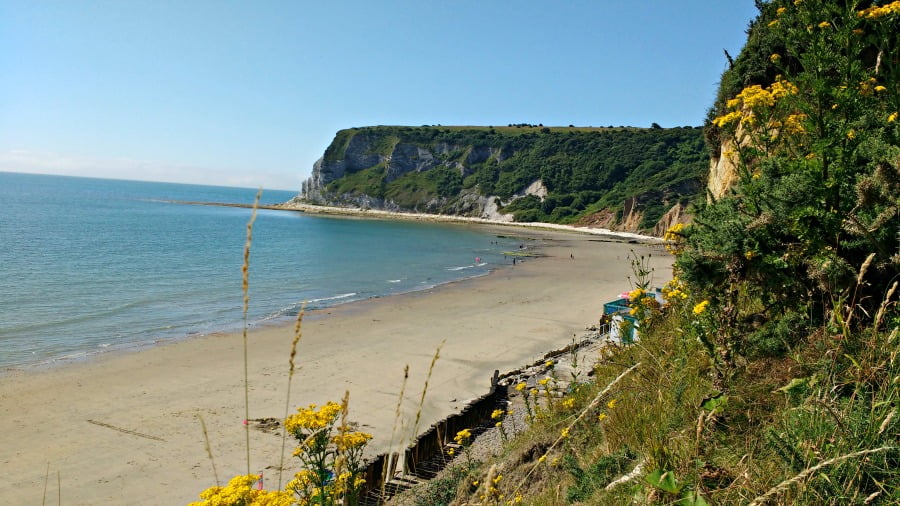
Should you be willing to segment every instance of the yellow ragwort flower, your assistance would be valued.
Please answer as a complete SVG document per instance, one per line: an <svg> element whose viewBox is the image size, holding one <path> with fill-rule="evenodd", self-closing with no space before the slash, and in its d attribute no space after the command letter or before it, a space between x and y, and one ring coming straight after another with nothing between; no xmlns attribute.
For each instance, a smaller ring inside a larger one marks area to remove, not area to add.
<svg viewBox="0 0 900 506"><path fill-rule="evenodd" d="M602 414L598 415L598 421L602 422L603 420L607 418L607 415L604 413L600 413Z"/></svg>
<svg viewBox="0 0 900 506"><path fill-rule="evenodd" d="M524 382L520 382L515 386L515 390L518 391L523 391L527 386L528 385Z"/></svg>
<svg viewBox="0 0 900 506"><path fill-rule="evenodd" d="M896 121L898 117L898 112L894 112L890 114L887 119L887 122L891 123Z"/></svg>
<svg viewBox="0 0 900 506"><path fill-rule="evenodd" d="M715 118L712 121L713 124L721 128L736 122L741 119L742 115L741 111L733 111L723 115Z"/></svg>
<svg viewBox="0 0 900 506"><path fill-rule="evenodd" d="M776 14L780 16L781 15L785 13L787 9L784 7L780 7L776 10Z"/></svg>
<svg viewBox="0 0 900 506"><path fill-rule="evenodd" d="M464 443L468 441L472 436L472 434L469 429L464 429L459 431L454 438L457 444L464 445Z"/></svg>
<svg viewBox="0 0 900 506"><path fill-rule="evenodd" d="M502 418L505 412L504 410L500 409L496 409L492 412L491 417L493 419L497 419Z"/></svg>
<svg viewBox="0 0 900 506"><path fill-rule="evenodd" d="M609 409L614 409L617 404L618 400L616 399L610 399L612 400L608 401L607 406Z"/></svg>
<svg viewBox="0 0 900 506"><path fill-rule="evenodd" d="M868 19L876 19L900 12L900 1L895 1L891 3L883 6L873 6L858 12L857 15L860 17L864 17Z"/></svg>
<svg viewBox="0 0 900 506"><path fill-rule="evenodd" d="M775 53L771 55L770 56L770 60L772 63L776 63L781 60L781 55Z"/></svg>
<svg viewBox="0 0 900 506"><path fill-rule="evenodd" d="M705 300L701 302L694 306L693 310L693 314L698 315L699 315L706 311L707 308L709 304L709 300Z"/></svg>
<svg viewBox="0 0 900 506"><path fill-rule="evenodd" d="M823 29L826 28L831 27L831 23L827 21L824 21L820 23L819 22L818 27Z"/></svg>
<svg viewBox="0 0 900 506"><path fill-rule="evenodd" d="M565 428L561 430L561 438L565 438L569 437L569 432L570 434L569 428Z"/></svg>

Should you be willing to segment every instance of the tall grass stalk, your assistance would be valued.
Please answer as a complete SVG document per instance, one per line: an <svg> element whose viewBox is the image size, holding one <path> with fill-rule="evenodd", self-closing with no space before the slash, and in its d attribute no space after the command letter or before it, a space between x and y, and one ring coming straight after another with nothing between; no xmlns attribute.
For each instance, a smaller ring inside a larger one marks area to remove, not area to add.
<svg viewBox="0 0 900 506"><path fill-rule="evenodd" d="M262 190L261 188L256 194L250 218L246 228L246 240L243 253L242 278L243 306L243 333L242 331L243 347L244 385L245 415L244 419L246 450L246 475L250 474L249 400L248 367L248 325L249 289L249 270L250 250L252 243L252 235L253 225L255 221Z"/></svg>
<svg viewBox="0 0 900 506"><path fill-rule="evenodd" d="M614 385L641 365L642 363L638 362L620 374L592 399L590 403L578 414L562 432L563 435L560 436L545 450L543 455L546 456L562 441L566 438L571 429L588 413L592 411L598 404L602 398L607 395ZM541 461L539 459L535 464L525 475L520 481L516 487L513 496L517 495L519 491L534 471L539 465Z"/></svg>
<svg viewBox="0 0 900 506"><path fill-rule="evenodd" d="M404 369L404 375L395 412L395 416L388 448L387 460L382 471L382 479L381 496L384 497L387 478L393 464L393 449L394 439L397 429L397 425L401 418L401 409L405 394L405 390L409 374L409 365L407 364Z"/></svg>
<svg viewBox="0 0 900 506"><path fill-rule="evenodd" d="M201 414L198 413L197 416L200 422L204 438L205 446L206 451L210 461L216 482L216 486L221 486L216 467L211 450L211 446L209 440L207 428L204 420Z"/></svg>
<svg viewBox="0 0 900 506"><path fill-rule="evenodd" d="M294 338L292 342L289 360L289 369L284 416L282 420L282 441L279 467L278 490L281 490L284 464L284 456L286 444L287 431L284 426L284 422L288 417L290 406L292 381L295 371L295 360L298 344L302 336L302 322L305 311L305 301L298 313L294 331Z"/></svg>
<svg viewBox="0 0 900 506"><path fill-rule="evenodd" d="M46 505L46 496L47 488L49 477L49 472L50 462L48 461L46 470L45 475L45 479L42 500L42 506Z"/></svg>
<svg viewBox="0 0 900 506"><path fill-rule="evenodd" d="M428 389L429 382L435 365L440 356L440 351L447 340L443 340L437 348L430 365L426 378L420 400L411 437L415 438L417 434L418 428L426 394Z"/></svg>
<svg viewBox="0 0 900 506"><path fill-rule="evenodd" d="M792 478L781 482L761 496L757 496L748 506L761 506L777 495L783 492L792 486L804 480L809 476L817 472L823 468L843 461L875 453L900 449L900 447L884 446L879 448L864 450L836 457L822 462L801 472Z"/></svg>

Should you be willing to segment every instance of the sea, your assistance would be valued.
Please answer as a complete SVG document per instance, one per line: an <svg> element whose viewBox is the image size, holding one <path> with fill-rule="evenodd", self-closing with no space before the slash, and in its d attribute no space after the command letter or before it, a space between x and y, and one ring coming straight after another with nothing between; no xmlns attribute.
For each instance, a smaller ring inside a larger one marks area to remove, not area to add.
<svg viewBox="0 0 900 506"><path fill-rule="evenodd" d="M180 201L252 204L258 189L131 181L0 172L0 370L45 366L87 359L99 353L138 348L210 333L240 331L243 327L242 264L250 208L184 204ZM258 210L250 253L248 326L293 322L301 306L314 309L431 288L449 282L484 275L511 262L502 252L519 248L519 241L475 226L311 215L293 211ZM297 192L262 190L261 205L289 201Z"/></svg>

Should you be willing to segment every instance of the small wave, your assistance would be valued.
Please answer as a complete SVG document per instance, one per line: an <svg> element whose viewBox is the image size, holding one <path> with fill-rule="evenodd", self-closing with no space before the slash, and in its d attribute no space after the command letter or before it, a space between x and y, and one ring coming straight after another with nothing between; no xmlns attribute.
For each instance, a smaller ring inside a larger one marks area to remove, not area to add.
<svg viewBox="0 0 900 506"><path fill-rule="evenodd" d="M467 265L469 266L450 267L446 268L446 270L451 271L458 271L468 269L475 267L475 265Z"/></svg>
<svg viewBox="0 0 900 506"><path fill-rule="evenodd" d="M481 267L487 265L487 262L483 262L476 264L476 266Z"/></svg>
<svg viewBox="0 0 900 506"><path fill-rule="evenodd" d="M389 280L386 282L391 283L399 283L403 280L401 279L396 279L394 280Z"/></svg>
<svg viewBox="0 0 900 506"><path fill-rule="evenodd" d="M312 299L307 302L311 303L324 302L324 301L337 300L352 297L357 295L356 291L351 293L341 294L336 296L320 298L316 299Z"/></svg>

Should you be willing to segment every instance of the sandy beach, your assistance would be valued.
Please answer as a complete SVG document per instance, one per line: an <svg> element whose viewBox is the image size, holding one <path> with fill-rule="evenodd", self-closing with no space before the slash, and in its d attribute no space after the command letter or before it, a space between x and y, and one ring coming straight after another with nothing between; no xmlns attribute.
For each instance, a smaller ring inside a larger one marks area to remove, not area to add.
<svg viewBox="0 0 900 506"><path fill-rule="evenodd" d="M659 248L616 242L593 235L505 227L496 233L536 238L528 243L545 256L500 269L490 275L409 294L354 303L306 314L297 359L299 367L294 379L291 408L339 399L350 391L350 419L375 436L370 448L373 453L387 451L405 365L410 367L404 405L405 440L412 438L411 429L429 365L437 347L444 343L431 378L418 431L463 407L466 401L486 393L493 370L513 370L564 344L600 318L602 304L628 288L629 249L641 254L652 253L655 285L670 278L670 258ZM246 472L242 345L241 334L196 337L135 352L106 353L86 361L43 370L5 371L0 378L0 431L2 435L4 479L0 485L0 504L40 504L46 491L47 504L86 504L178 504L196 500L199 492L216 482L198 416L203 416L220 481ZM249 355L250 419L283 417L293 324L251 330ZM251 472L264 472L268 489L276 487L281 436L251 429Z"/></svg>

